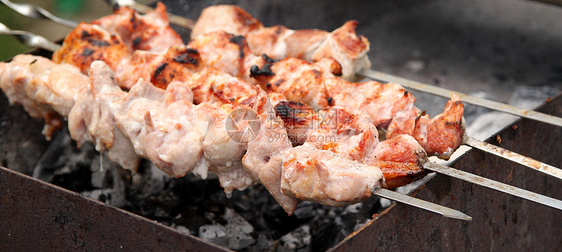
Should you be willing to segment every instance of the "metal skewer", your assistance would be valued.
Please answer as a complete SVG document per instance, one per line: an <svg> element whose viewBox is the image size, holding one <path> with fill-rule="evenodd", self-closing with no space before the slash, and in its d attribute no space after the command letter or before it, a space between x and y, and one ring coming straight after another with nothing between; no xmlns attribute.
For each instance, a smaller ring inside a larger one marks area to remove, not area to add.
<svg viewBox="0 0 562 252"><path fill-rule="evenodd" d="M1 23L0 24L0 34L12 35L16 37L20 42L26 46L34 48L41 48L50 51L54 51L60 48L60 45L54 43L47 39L43 37L29 32L9 29L8 27Z"/></svg>
<svg viewBox="0 0 562 252"><path fill-rule="evenodd" d="M463 143L470 146L487 152L500 157L507 159L511 161L525 166L548 175L555 177L562 180L562 170L553 166L549 165L533 159L508 150L502 148L476 139L465 135L463 139Z"/></svg>
<svg viewBox="0 0 562 252"><path fill-rule="evenodd" d="M389 190L381 188L376 188L372 193L378 196L392 200L409 205L416 207L442 215L445 217L452 218L469 221L472 221L472 217L469 216L459 211L426 201L422 200L403 194L399 193Z"/></svg>
<svg viewBox="0 0 562 252"><path fill-rule="evenodd" d="M393 82L412 89L448 98L453 94L459 96L463 102L465 102L500 111L509 113L514 115L536 120L558 126L562 126L562 118L534 111L517 108L509 105L483 99L471 96L457 92L402 78L379 72L373 70L363 69L359 73L364 76L378 81L387 82ZM553 166L541 162L533 159L482 141L476 139L465 135L463 138L463 144L476 148L538 171L562 180L562 170Z"/></svg>
<svg viewBox="0 0 562 252"><path fill-rule="evenodd" d="M425 169L446 175L472 183L512 195L518 197L561 210L562 210L562 201L555 199L539 194L525 190L489 179L453 168L428 161L423 164L423 166Z"/></svg>
<svg viewBox="0 0 562 252"><path fill-rule="evenodd" d="M0 0L3 4L23 15L35 19L48 19L53 21L59 24L66 26L70 28L74 28L78 23L74 21L58 17L52 14L43 8L35 5L24 3L13 3L8 0Z"/></svg>

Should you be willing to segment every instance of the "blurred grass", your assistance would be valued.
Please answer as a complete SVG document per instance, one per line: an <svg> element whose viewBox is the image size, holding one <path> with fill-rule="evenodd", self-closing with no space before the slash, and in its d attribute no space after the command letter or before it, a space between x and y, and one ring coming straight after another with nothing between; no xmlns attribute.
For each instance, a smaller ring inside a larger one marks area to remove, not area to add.
<svg viewBox="0 0 562 252"><path fill-rule="evenodd" d="M4 61L18 54L22 53L31 49L31 48L21 45L19 41L14 37L10 35L0 35L0 61ZM13 16L20 14L15 14L12 10L7 7L3 5L0 5L0 17L2 17L0 21L10 28L15 30L16 29L21 29L21 24L19 24Z"/></svg>
<svg viewBox="0 0 562 252"><path fill-rule="evenodd" d="M25 3L29 3L43 7L55 15L79 21L89 22L102 16L110 14L112 8L103 0L13 0L13 2ZM71 29L54 23L48 20L36 20L25 17L15 12L2 4L0 4L0 21L13 30L23 30L38 34L50 40L55 41L61 40L67 34L71 31ZM0 61L4 61L18 54L23 53L32 49L21 45L17 39L10 35L0 35Z"/></svg>

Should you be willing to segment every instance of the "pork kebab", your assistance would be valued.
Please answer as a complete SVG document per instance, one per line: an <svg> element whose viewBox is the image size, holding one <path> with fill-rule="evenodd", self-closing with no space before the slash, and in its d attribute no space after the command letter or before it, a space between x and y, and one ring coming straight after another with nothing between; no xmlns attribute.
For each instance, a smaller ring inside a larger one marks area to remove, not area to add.
<svg viewBox="0 0 562 252"><path fill-rule="evenodd" d="M165 88L168 83L174 80L182 81L193 73L200 71L206 67L213 67L240 78L251 84L259 84L268 92L279 92L289 100L304 103L317 110L324 107L337 106L353 111L364 111L369 114L378 128L386 130L386 137L390 138L403 134L411 135L421 144L429 155L434 155L447 159L461 143L464 130L462 115L465 108L457 97L453 97L448 103L443 113L432 119L414 106L415 98L401 86L392 83L383 84L372 81L361 83L352 83L336 77L341 71L340 64L330 58L323 58L313 64L293 57L277 61L265 55L254 57L244 37L232 35L222 31L218 31L200 35L186 46L179 44L177 34L170 32L169 27L153 27L147 23L167 25L164 6L160 4L154 13L139 15L124 6L116 10L116 14L102 18L90 24L82 23L67 36L61 49L53 54L53 61L69 63L79 66L86 74L91 62L98 59L103 60L115 70L121 86L126 89L131 88L138 78L149 80L158 87ZM137 35L146 33L162 35L170 39L157 39L169 43L170 47L164 53L165 47L148 46L154 38ZM237 93L233 95L222 95L226 100L254 89L232 84L228 91ZM194 102L205 102L195 95ZM158 16L159 22L148 22ZM141 47L148 50L135 50ZM216 91L224 92L223 88Z"/></svg>
<svg viewBox="0 0 562 252"><path fill-rule="evenodd" d="M165 88L168 81L175 80L184 81L189 78L196 81L189 81L195 103L222 102L228 103L232 100L243 104L253 99L256 94L252 84L236 78L216 78L222 73L202 67L205 63L212 65L198 56L203 55L213 58L219 54L199 53L183 46L172 46L163 56L150 54L145 51L135 50L131 59L126 58L126 54L121 56L121 63L115 69L127 69L117 76L122 87L129 88L131 83L139 78L150 80L157 86ZM78 65L85 72L88 68L87 63L97 59L113 62L111 51L113 51L111 46L105 50L98 48L99 42L112 36L99 26L82 23L72 32L68 35L62 48L54 54L53 58ZM299 145L305 142L309 137L311 122L317 122L322 121L316 117L310 116L306 122L297 117L306 114L312 115L313 110L303 104L293 103L287 103L276 105L281 101L286 101L285 97L274 93L270 93L277 112L289 108L296 108L290 113L276 114L284 118L285 126L289 128L289 138L294 145ZM383 172L390 187L394 188L411 182L422 177L426 174L420 164L399 166L386 166ZM116 11L115 15L102 18L104 25L111 30L127 30L123 28L115 28L114 26L136 27L137 29L148 26L143 24L130 25L131 20L141 21L148 16L140 16L132 19L128 15L135 15L134 11L123 7ZM213 39L208 36L203 37L212 41L225 42L223 46L229 47L234 46L238 56L238 48L244 50L246 55L250 55L248 47L238 45L231 36L222 32L212 33L220 36ZM360 113L358 112L349 113L343 107L335 107L324 111L320 114L329 119L338 119L337 112L349 115ZM320 62L327 62L324 67L337 70L339 65L329 58ZM117 43L122 48L129 48L137 46L142 43ZM374 128L375 123L369 120L370 125L362 128ZM266 58L254 57L253 59L270 61ZM336 145L342 143L333 143L330 148L337 149ZM134 41L130 37L120 41ZM202 51L208 51L213 47L205 47ZM232 57L222 54L222 58L228 59ZM347 120L342 117L338 121L343 123ZM361 152L366 147L357 147ZM165 30L160 27L151 30ZM86 50L78 45L86 45ZM157 10L164 15L165 11ZM298 115L296 118L287 115ZM173 37L167 41L175 41ZM150 59L143 57L151 55ZM137 56L146 60L139 60ZM110 25L112 19L115 23ZM165 20L165 15L160 18ZM90 50L97 53L89 53ZM337 124L337 120L331 124ZM378 134L373 136L378 138Z"/></svg>
<svg viewBox="0 0 562 252"><path fill-rule="evenodd" d="M394 167L399 169L407 165L419 166L426 158L423 149L411 136L406 135L378 142L377 131L367 115L346 114L342 111L337 115L347 122L332 128L320 123L310 131L307 141L302 145L294 147L290 142L282 119L277 117L268 95L256 86L256 97L247 105L236 103L192 103L193 95L187 82L200 80L195 78L184 82L173 81L165 91L141 79L127 92L120 89L116 83L116 78L110 67L101 61L92 62L89 78L75 67L67 64L56 64L45 58L20 54L9 63L0 63L0 86L11 102L21 104L31 116L47 119L61 116L67 119L71 136L79 145L89 141L93 142L98 150L107 152L110 159L129 169L135 169L141 157L147 158L159 168L173 176L180 177L191 171L204 177L211 171L217 174L221 184L227 193L235 189L241 190L256 182L262 183L288 213L292 213L300 199L310 200L329 205L345 205L369 198L373 189L387 186L381 168ZM238 110L254 116L243 122L259 122L258 132L250 142L235 141L228 131L229 117ZM320 143L319 138L335 140ZM337 148L324 148L336 144ZM226 79L234 77L223 75Z"/></svg>

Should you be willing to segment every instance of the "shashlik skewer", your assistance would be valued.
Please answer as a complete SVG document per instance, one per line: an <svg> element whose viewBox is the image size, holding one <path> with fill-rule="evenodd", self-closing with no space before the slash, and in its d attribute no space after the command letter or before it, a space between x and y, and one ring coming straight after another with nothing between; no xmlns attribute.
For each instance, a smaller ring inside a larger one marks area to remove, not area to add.
<svg viewBox="0 0 562 252"><path fill-rule="evenodd" d="M389 83L396 81L398 83L414 83L406 86L412 87L448 98L452 96L458 95L460 100L467 100L474 104L510 113L532 119L543 118L546 123L562 126L562 118L552 116L532 111L518 109L511 106L481 99L474 98L463 94L425 85L419 83L380 73L367 69L360 69L359 73L377 80L382 80ZM199 30L209 29L207 31L214 31L222 27L229 32L236 34L244 35L258 29L253 26L245 27L245 22L239 22L235 17L239 15L250 16L245 19L253 19L247 12L236 6L213 6L207 8L202 14L195 27ZM467 136L453 138L449 137L448 140L453 140L457 147L461 143L498 155L507 159L557 178L562 180L562 171L555 167L515 153L509 155L499 147L486 147L490 145ZM405 129L403 125L408 125L402 118L390 126L391 136L394 131L400 133L412 132L412 129ZM222 21L216 21L212 17L216 16L219 12L223 18L235 24L227 26L218 26ZM281 35L278 37L274 37L270 43L275 43L284 44L283 39ZM435 154L446 157L449 155L442 151ZM277 78L273 77L268 83L275 83ZM274 69L266 75L274 75L276 69ZM277 79L286 80L285 74ZM293 89L294 82L287 86ZM313 93L322 94L321 90ZM260 51L271 52L261 48ZM428 153L432 154L432 151L427 148ZM213 11L217 12L214 14L208 14ZM443 128L438 130L443 133ZM199 20L203 23L199 26ZM279 91L272 85L275 91ZM456 150L454 144L452 150ZM378 76L378 78L370 77L372 76ZM347 87L343 90L350 90ZM334 86L339 87L342 85L335 85Z"/></svg>
<svg viewBox="0 0 562 252"><path fill-rule="evenodd" d="M334 59L340 64L342 69L341 78L351 81L357 80L356 73L363 69L369 69L371 65L367 53L370 48L369 42L365 37L356 35L355 30L358 21L348 21L341 27L331 32L314 29L306 30L292 30L283 26L264 27L262 23L238 6L226 5L214 5L204 9L191 32L191 38L194 39L204 34L221 31L236 35L243 35L246 39L250 49L256 56L265 54L274 59L299 58L312 62L329 57Z"/></svg>
<svg viewBox="0 0 562 252"><path fill-rule="evenodd" d="M59 113L68 118L71 135L79 144L85 141L94 141L98 150L107 150L110 157L125 167L135 164L137 154L151 160L160 168L177 176L183 176L190 169L204 177L208 168L217 173L225 190L244 189L256 180L263 183L287 212L291 213L296 206L296 198L281 194L280 187L284 184L284 192L291 192L295 189L311 197L306 198L327 204L338 205L357 201L370 196L371 192L393 199L396 195L383 189L373 190L384 184L384 178L378 168L342 158L332 152L308 147L307 151L293 149L288 140L279 139L284 135L284 128L268 113L272 108L267 97L262 90L252 108L241 106L245 111L255 111L260 121L259 135L245 147L243 143L233 141L225 134L225 111L230 113L235 106L218 106L206 103L194 106L190 101L193 95L182 83L174 82L164 91L141 80L128 93L121 90L115 83L115 77L109 67L100 61L93 62L90 80L71 65L57 65L42 57L22 55L17 57L10 63L0 63L0 85L12 102L21 103L32 116L46 115L52 112ZM280 170L282 163L284 171L293 161L326 165L321 169L322 177L312 188L306 186L309 182L291 173L284 174ZM472 218L459 212L424 202L432 211L451 217L468 220ZM412 205L416 201L404 195L395 200L403 201L405 196ZM271 133L275 133L277 141L270 142ZM241 169L239 160L242 155L245 169ZM201 144L202 153L192 146ZM197 120L189 120L189 116L196 116Z"/></svg>
<svg viewBox="0 0 562 252"><path fill-rule="evenodd" d="M67 37L67 41L71 41L64 48L56 53L53 58L58 61L67 62L80 66L83 71L87 71L90 62L96 59L108 60L110 64L114 62L126 62L120 55L119 60L112 59L117 53L112 53L112 47L118 47L120 53L123 47L131 47L120 44L113 45L111 40L106 39L101 41L108 41L103 45L104 50L101 55L92 53L83 53L86 52L96 52L101 49L89 49L97 46L100 42L100 38L110 38L109 32L104 35L94 35L99 29L86 24L81 24L72 32ZM158 62L154 63L149 60L143 61L139 66L139 71L132 70L122 71L126 76L118 74L120 82L127 82L131 84L121 85L126 88L130 88L132 83L140 77L149 79L156 85L166 86L157 80L163 75L158 73L159 78L155 78L157 72L162 73L165 69L173 71L168 75L164 74L164 79L168 79L168 81L181 80L190 76L190 70L195 72L198 71L201 64L197 64L200 60L188 49L182 49L178 47L172 47L166 54L179 52L186 58L193 59L186 61L187 65L182 64L189 72L174 71L174 65L185 60L178 60L177 61L178 54L167 58L173 58L177 60L162 62L157 60L162 60L159 56L154 56ZM227 89L220 88L217 84L209 87L203 87L196 85L191 87L194 94L194 101L198 103L216 100L217 96L208 96L207 93L219 93L227 96L223 98L218 97L218 100L225 100L234 99L240 102L244 102L240 97L246 98L255 95L249 84L245 84L241 81L234 81L224 82L219 86L226 85ZM419 178L424 174L423 169L414 167L407 169L397 169L390 172L385 172L388 182L391 187L401 186ZM229 34L225 41L227 45L233 45L234 50L228 50L232 54L239 55L238 49L248 50L247 47L231 43L232 36ZM146 71L142 65L146 63L151 66L153 70ZM307 138L293 134L290 139ZM230 58L225 54L220 54L220 58L225 59ZM399 90L399 96L403 96L403 90ZM124 67L114 66L116 70ZM58 55L64 55L61 61ZM238 71L236 64L233 71ZM220 39L216 39L212 41L223 41ZM217 61L211 60L206 61L214 61L216 67ZM82 42L87 45L82 47ZM222 59L221 62L229 62ZM130 18L126 18L123 20L130 20ZM86 41L81 39L87 37ZM74 37L79 39L73 41ZM159 66L166 66L164 69ZM231 91L236 90L237 94ZM78 51L73 49L78 47ZM184 69L181 65L179 69ZM203 51L208 50L205 47ZM199 55L205 55L204 52ZM94 55L97 57L88 57ZM134 74L138 72L139 76ZM214 58L211 56L206 58ZM136 77L129 77L132 75Z"/></svg>
<svg viewBox="0 0 562 252"><path fill-rule="evenodd" d="M128 146L125 144L116 144L112 143L111 146L115 145L116 146ZM83 99L80 101L84 101L87 105L89 101L88 99L87 99ZM508 186L506 187L506 185L501 184L501 187L505 189L506 188L511 188ZM69 93L73 94L77 92L71 90L72 91ZM97 131L97 127L94 127L95 130L93 131L95 132ZM125 158L127 159L122 159L125 160L132 160L129 158ZM118 157L122 157L124 155L118 155ZM474 180L476 182L481 180ZM62 71L63 72L70 72L68 71ZM281 201L280 203L284 202L285 201ZM38 92L41 93L45 93L43 92ZM263 149L261 148L256 148L259 149ZM81 106L77 106L75 107L79 107ZM390 149L392 148L388 148L386 149ZM461 174L461 178L463 177ZM493 188L495 185L492 186L492 187ZM392 155L396 154L394 153L395 154L390 154ZM124 166L126 165L121 164ZM60 71L58 71L58 72L62 72ZM103 137L100 138L103 139ZM102 147L104 146L102 145L101 145ZM533 195L533 193L530 194ZM556 200L553 201L556 202ZM395 151L390 151L393 152ZM538 197L533 197L536 198ZM57 72L56 70L55 72ZM64 104L63 102L62 104ZM550 202L552 202L551 200ZM98 143L99 145L99 142ZM102 143L103 145L103 142ZM111 157L111 154L110 155Z"/></svg>
<svg viewBox="0 0 562 252"><path fill-rule="evenodd" d="M152 51L162 50L166 46L144 46L145 39L134 35L137 31L142 34L148 33L138 27L146 26L148 16L130 18L134 12L127 8L120 8L116 14L92 22L100 26L82 23L67 36L62 48L53 54L53 61L60 63L69 63L79 66L85 74L88 70L90 63L97 59L104 60L116 71L123 87L129 89L140 76L158 86L165 87L166 83L175 79L179 80L188 73L199 71L203 66L214 67L254 84L259 84L267 91L279 92L291 100L302 102L311 106L315 109L337 105L353 111L364 110L368 112L375 122L375 126L383 128L391 127L389 137L406 133L415 136L429 154L447 158L460 145L464 129L462 122L463 104L453 101L454 108L447 110L448 117L443 116L433 119L420 114L420 110L414 107L415 98L399 85L382 85L376 82L352 83L335 77L332 73L339 70L338 64L332 60L325 58L313 64L294 58L277 61L272 61L266 57L258 57L253 55L244 38L231 35L221 31L202 35L188 44L187 48L181 48L175 36L168 36L169 32L158 32L164 28L149 28L150 33L162 34L165 39L157 39L173 46L164 54L136 51L135 47L148 48ZM165 11L162 4L156 10L160 15L152 15L164 20ZM410 124L391 123L394 119L413 120ZM111 37L124 30L129 32L122 35L122 41ZM128 58L127 49L132 52L132 56ZM178 59L179 55L189 60ZM416 127L406 129L404 125ZM115 32L103 31L104 28ZM154 45L151 40L146 40Z"/></svg>

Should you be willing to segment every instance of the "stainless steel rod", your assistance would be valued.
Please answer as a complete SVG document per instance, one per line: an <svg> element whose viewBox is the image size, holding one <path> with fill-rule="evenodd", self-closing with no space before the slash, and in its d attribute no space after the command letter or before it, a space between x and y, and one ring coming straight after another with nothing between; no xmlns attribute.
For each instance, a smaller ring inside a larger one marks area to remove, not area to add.
<svg viewBox="0 0 562 252"><path fill-rule="evenodd" d="M14 3L8 0L0 0L0 2L17 12L27 17L35 19L48 19L53 21L64 26L71 28L73 28L78 25L78 22L63 18L58 17L52 14L43 8L35 5L24 3Z"/></svg>
<svg viewBox="0 0 562 252"><path fill-rule="evenodd" d="M492 154L509 160L516 163L523 165L532 169L543 173L557 178L562 180L562 170L553 166L546 164L531 158L499 147L476 139L465 135L463 141L463 143L467 145L484 151Z"/></svg>
<svg viewBox="0 0 562 252"><path fill-rule="evenodd" d="M43 37L29 32L9 29L8 27L1 23L0 24L0 35L12 35L16 37L23 45L34 48L41 48L50 51L57 51L61 46Z"/></svg>
<svg viewBox="0 0 562 252"><path fill-rule="evenodd" d="M392 200L398 202L409 205L429 211L442 215L445 217L452 218L469 221L472 221L472 217L469 216L459 211L426 201L422 200L403 194L399 193L389 190L381 188L376 188L373 192L375 195Z"/></svg>
<svg viewBox="0 0 562 252"><path fill-rule="evenodd" d="M502 183L476 175L456 169L428 161L422 165L425 169L439 173L459 179L478 185L482 186L505 193L551 207L562 210L562 201L539 194Z"/></svg>

